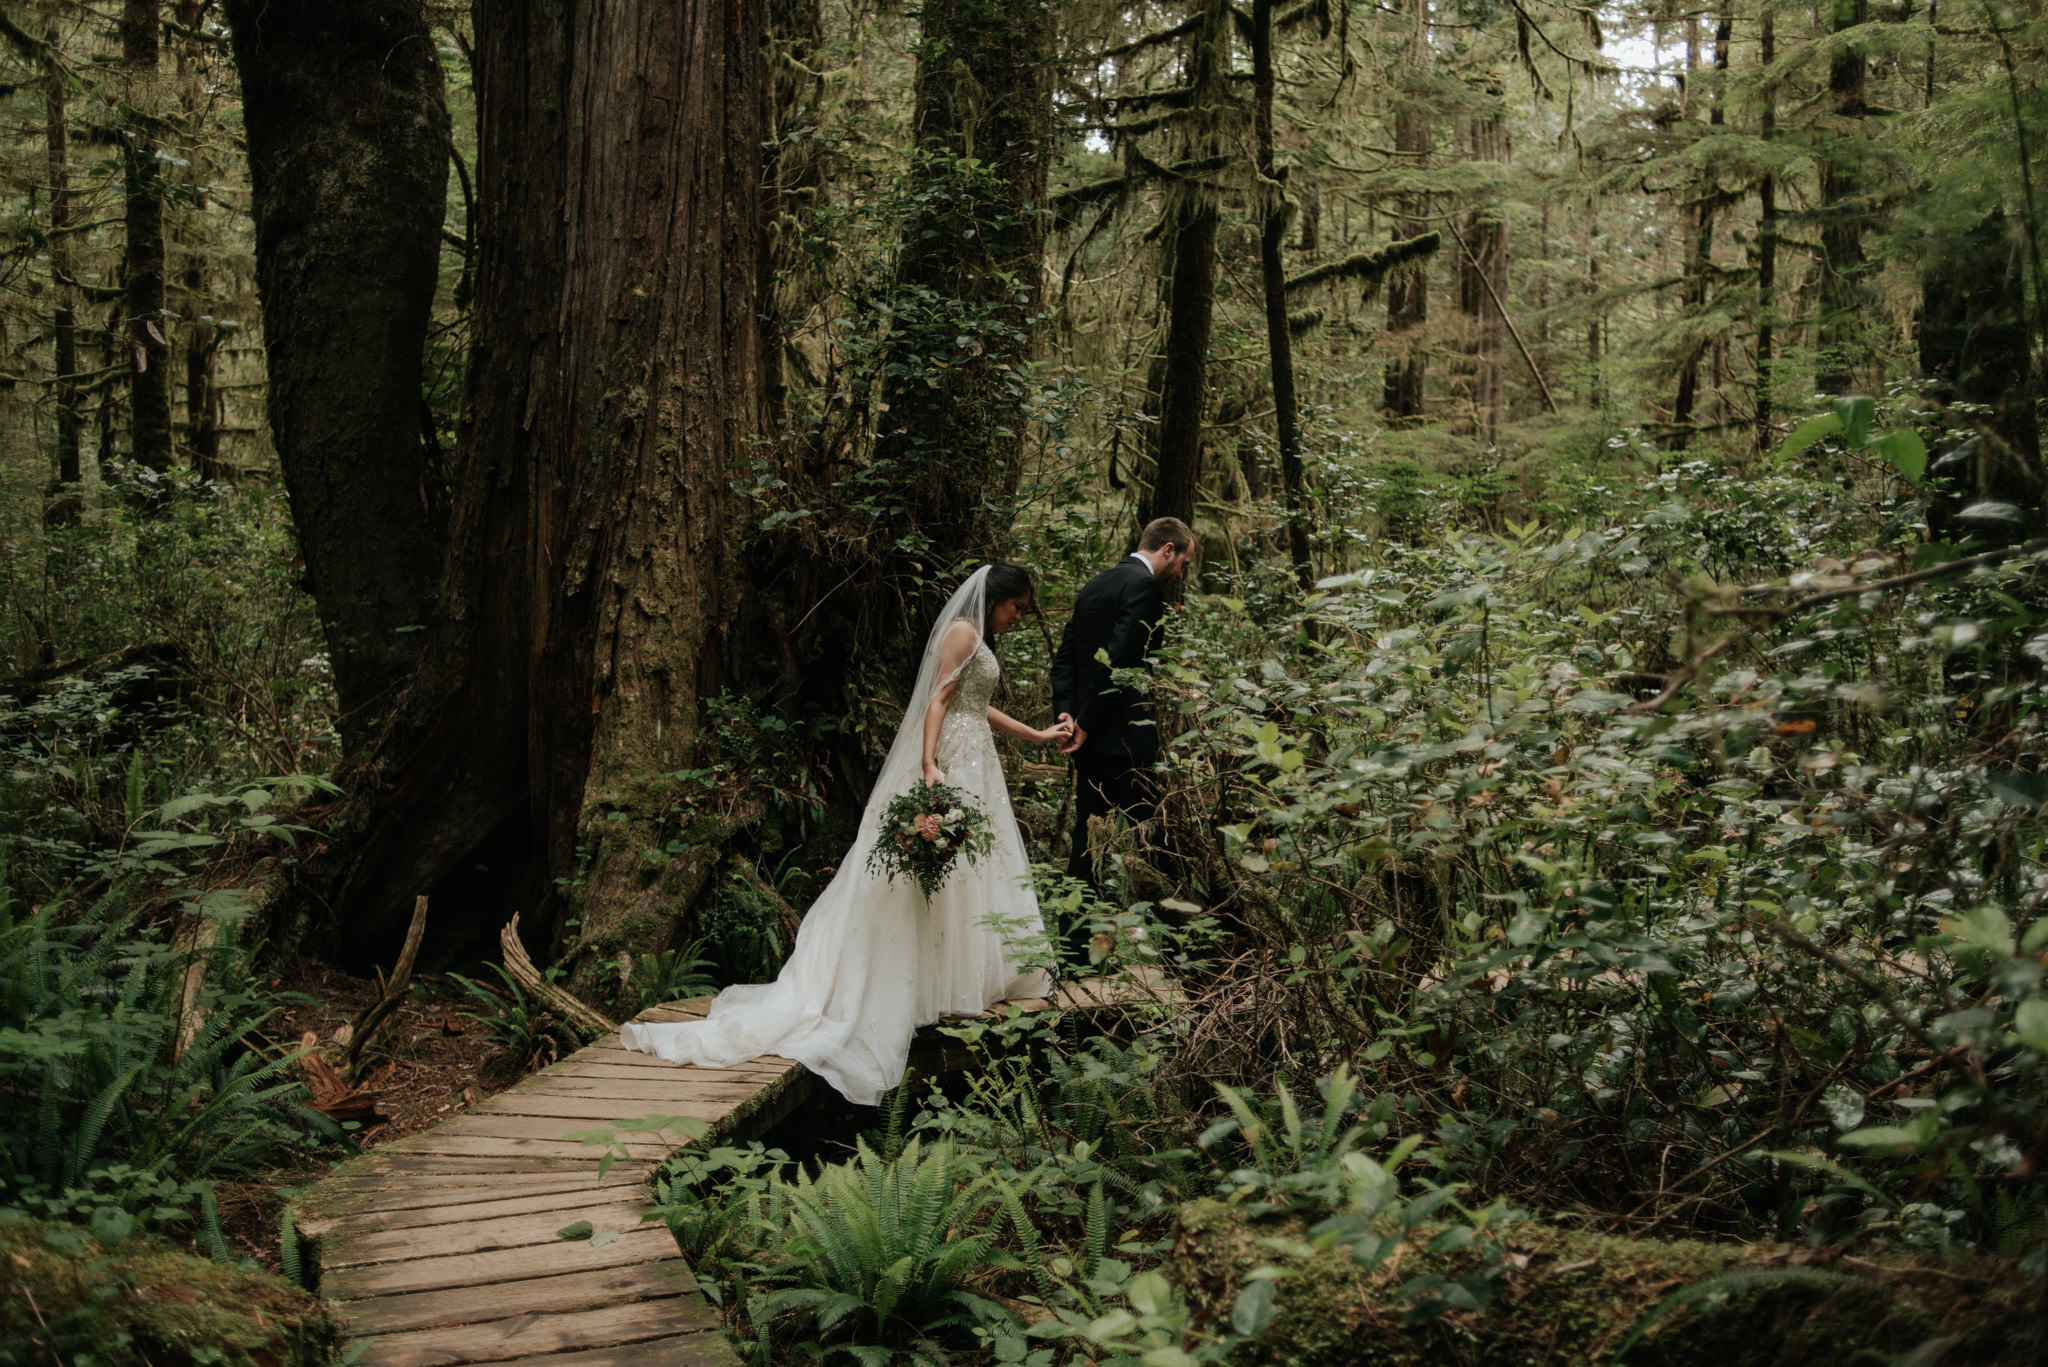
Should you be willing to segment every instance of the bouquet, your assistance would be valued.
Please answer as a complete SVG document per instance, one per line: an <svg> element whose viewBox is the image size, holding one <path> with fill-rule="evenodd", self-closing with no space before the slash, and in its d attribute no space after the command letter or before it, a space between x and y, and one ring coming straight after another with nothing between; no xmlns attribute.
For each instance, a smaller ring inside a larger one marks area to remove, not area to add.
<svg viewBox="0 0 2048 1367"><path fill-rule="evenodd" d="M986 815L966 792L954 787L920 781L908 791L891 800L883 814L880 834L867 859L868 870L893 878L906 873L917 882L928 902L960 859L971 862L990 848L994 837Z"/></svg>

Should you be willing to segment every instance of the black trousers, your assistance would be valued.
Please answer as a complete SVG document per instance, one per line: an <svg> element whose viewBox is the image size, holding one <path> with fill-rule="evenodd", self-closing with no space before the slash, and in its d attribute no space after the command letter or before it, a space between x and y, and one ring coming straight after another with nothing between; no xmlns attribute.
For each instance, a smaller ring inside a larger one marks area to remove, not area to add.
<svg viewBox="0 0 2048 1367"><path fill-rule="evenodd" d="M1151 818L1157 801L1147 766L1141 768L1130 755L1121 751L1090 756L1085 748L1075 757L1076 781L1076 822L1067 874L1098 894L1101 890L1090 848L1090 819L1119 812L1134 824ZM1077 962L1086 963L1087 937L1085 920L1078 918L1067 930L1067 943Z"/></svg>

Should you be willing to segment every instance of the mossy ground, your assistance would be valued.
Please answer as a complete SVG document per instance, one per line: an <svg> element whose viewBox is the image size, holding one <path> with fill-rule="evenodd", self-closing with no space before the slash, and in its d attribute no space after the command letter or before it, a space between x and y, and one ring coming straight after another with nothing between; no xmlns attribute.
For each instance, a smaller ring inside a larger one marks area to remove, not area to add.
<svg viewBox="0 0 2048 1367"><path fill-rule="evenodd" d="M1303 1256L1299 1230L1280 1220L1254 1222L1219 1202L1196 1202L1183 1209L1174 1264L1191 1297L1212 1313L1226 1317L1247 1273L1260 1266L1280 1266L1290 1274L1277 1284L1273 1325L1233 1360L1265 1367L1537 1367L1543 1364L1614 1362L1641 1367L1790 1367L1791 1363L1881 1367L1924 1347L1941 1367L2002 1367L2043 1360L2042 1287L2021 1277L2010 1263L1848 1258L1835 1251L1624 1238L1527 1222L1510 1231L1507 1277L1483 1313L1451 1313L1433 1323L1404 1327L1399 1287L1418 1274L1455 1274L1458 1256L1433 1256L1412 1245L1375 1271L1362 1270L1341 1249ZM1754 1268L1748 1287L1669 1314L1623 1354L1633 1328L1668 1296L1718 1272ZM1814 1267L1858 1279L1827 1290L1799 1284L1773 1270Z"/></svg>
<svg viewBox="0 0 2048 1367"><path fill-rule="evenodd" d="M77 1227L34 1220L0 1221L0 1367L58 1364L81 1367L180 1367L184 1364L215 1363L230 1367L325 1367L339 1358L340 1331L322 1303L279 1277L252 1267L231 1267L197 1257L160 1240L138 1236L109 1247L97 1243Z"/></svg>

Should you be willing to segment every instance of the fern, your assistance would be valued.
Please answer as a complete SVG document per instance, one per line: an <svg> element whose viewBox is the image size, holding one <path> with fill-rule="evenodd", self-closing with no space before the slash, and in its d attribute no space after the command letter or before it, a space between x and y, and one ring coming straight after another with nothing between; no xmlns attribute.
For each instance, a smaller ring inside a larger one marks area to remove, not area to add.
<svg viewBox="0 0 2048 1367"><path fill-rule="evenodd" d="M104 1088L87 1108L70 1143L65 1178L67 1184L74 1187L82 1184L87 1164L96 1152L107 1120L140 1074L144 1065L135 1064Z"/></svg>
<svg viewBox="0 0 2048 1367"><path fill-rule="evenodd" d="M286 1279L303 1290L313 1290L306 1278L296 1226L295 1207L287 1202L280 1214L279 1240L281 1271Z"/></svg>
<svg viewBox="0 0 2048 1367"><path fill-rule="evenodd" d="M200 1205L199 1241L210 1258L217 1262L226 1263L234 1260L220 1228L219 1215L215 1194L210 1183L200 1187L199 1197Z"/></svg>

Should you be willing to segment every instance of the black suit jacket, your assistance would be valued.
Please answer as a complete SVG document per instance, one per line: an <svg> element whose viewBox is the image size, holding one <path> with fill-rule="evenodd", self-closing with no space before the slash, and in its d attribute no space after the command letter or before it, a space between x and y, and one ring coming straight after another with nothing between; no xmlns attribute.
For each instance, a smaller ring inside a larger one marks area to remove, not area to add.
<svg viewBox="0 0 2048 1367"><path fill-rule="evenodd" d="M1158 740L1149 709L1140 696L1114 685L1111 670L1142 666L1165 610L1163 587L1148 565L1128 557L1116 567L1098 574L1080 591L1052 662L1051 673L1055 713L1071 714L1087 736L1077 759L1088 760L1127 755L1133 763L1149 763L1157 754ZM1107 665L1097 654L1107 654Z"/></svg>

